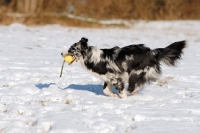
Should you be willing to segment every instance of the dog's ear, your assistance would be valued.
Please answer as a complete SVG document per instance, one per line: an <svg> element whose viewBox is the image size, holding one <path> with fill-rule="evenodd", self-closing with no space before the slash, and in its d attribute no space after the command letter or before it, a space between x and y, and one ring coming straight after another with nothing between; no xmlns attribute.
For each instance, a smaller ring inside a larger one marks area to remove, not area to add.
<svg viewBox="0 0 200 133"><path fill-rule="evenodd" d="M80 42L82 51L81 52L83 56L84 59L85 56L88 48L87 41L88 43L88 39L84 37L82 37L80 41L78 42Z"/></svg>
<svg viewBox="0 0 200 133"><path fill-rule="evenodd" d="M87 48L85 49L87 49L88 45L87 46L88 39L84 37L82 37L80 41L83 49Z"/></svg>
<svg viewBox="0 0 200 133"><path fill-rule="evenodd" d="M88 39L84 37L82 37L80 41L79 41L81 45L81 49L84 51L88 49L88 43L87 45Z"/></svg>
<svg viewBox="0 0 200 133"><path fill-rule="evenodd" d="M84 37L82 37L81 40L82 42L86 42L87 44L88 40L88 39Z"/></svg>

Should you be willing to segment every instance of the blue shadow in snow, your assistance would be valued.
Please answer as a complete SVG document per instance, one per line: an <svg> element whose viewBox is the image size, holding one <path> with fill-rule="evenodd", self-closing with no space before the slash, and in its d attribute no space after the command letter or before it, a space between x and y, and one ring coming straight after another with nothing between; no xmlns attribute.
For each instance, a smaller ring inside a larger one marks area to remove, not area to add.
<svg viewBox="0 0 200 133"><path fill-rule="evenodd" d="M44 84L40 83L38 84L35 85L35 86L40 89L47 88L51 85L55 85L55 83Z"/></svg>
<svg viewBox="0 0 200 133"><path fill-rule="evenodd" d="M63 89L64 90L69 88L72 89L78 90L89 91L95 93L97 95L104 95L103 90L103 86L98 84L85 85L71 84L69 86Z"/></svg>

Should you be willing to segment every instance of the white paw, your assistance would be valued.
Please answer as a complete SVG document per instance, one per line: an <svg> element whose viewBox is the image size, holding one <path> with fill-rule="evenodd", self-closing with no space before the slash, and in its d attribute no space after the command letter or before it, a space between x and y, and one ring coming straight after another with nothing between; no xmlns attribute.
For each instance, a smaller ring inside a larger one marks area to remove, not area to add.
<svg viewBox="0 0 200 133"><path fill-rule="evenodd" d="M119 96L123 99L127 99L127 91L124 89L120 94L119 92Z"/></svg>
<svg viewBox="0 0 200 133"><path fill-rule="evenodd" d="M109 95L108 96L120 98L120 96L119 95L114 93L111 91L107 89L104 89L103 91L105 95Z"/></svg>
<svg viewBox="0 0 200 133"><path fill-rule="evenodd" d="M117 94L113 93L113 97L122 98Z"/></svg>

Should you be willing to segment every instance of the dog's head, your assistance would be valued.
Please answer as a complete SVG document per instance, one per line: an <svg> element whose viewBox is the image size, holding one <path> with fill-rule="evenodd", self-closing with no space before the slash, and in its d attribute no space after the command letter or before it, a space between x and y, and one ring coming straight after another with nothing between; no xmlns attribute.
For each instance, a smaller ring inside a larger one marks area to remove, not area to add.
<svg viewBox="0 0 200 133"><path fill-rule="evenodd" d="M76 61L80 60L81 57L85 57L84 56L86 53L88 48L87 41L88 43L88 39L84 37L82 37L80 41L76 43L73 44L68 50L69 51L65 51L60 54L64 57L68 55L72 55L75 59Z"/></svg>

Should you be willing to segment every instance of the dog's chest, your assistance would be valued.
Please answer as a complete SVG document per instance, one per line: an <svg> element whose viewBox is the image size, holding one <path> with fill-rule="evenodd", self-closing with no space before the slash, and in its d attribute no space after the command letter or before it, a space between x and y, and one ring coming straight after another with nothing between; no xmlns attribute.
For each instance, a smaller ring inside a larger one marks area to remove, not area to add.
<svg viewBox="0 0 200 133"><path fill-rule="evenodd" d="M98 78L99 78L104 81L109 81L109 78L107 73L103 74L98 74L100 73L96 72L92 69L88 68L88 66L86 66L83 59L80 59L81 64L83 68L89 72L91 74ZM101 68L104 69L106 68Z"/></svg>

